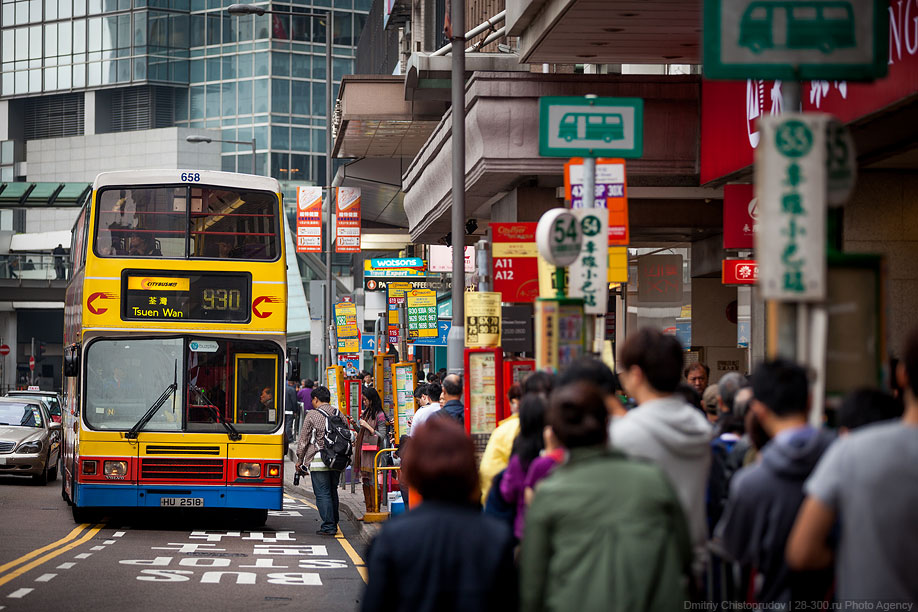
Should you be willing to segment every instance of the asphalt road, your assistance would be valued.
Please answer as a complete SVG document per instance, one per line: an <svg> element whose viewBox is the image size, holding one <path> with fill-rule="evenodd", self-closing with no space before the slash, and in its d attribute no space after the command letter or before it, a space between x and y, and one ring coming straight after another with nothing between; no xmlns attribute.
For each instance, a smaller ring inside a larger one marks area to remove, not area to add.
<svg viewBox="0 0 918 612"><path fill-rule="evenodd" d="M364 587L364 549L351 525L342 522L336 538L315 535L321 520L311 501L287 491L284 510L270 513L266 526L255 532L223 513L170 509L117 511L93 524L75 525L68 506L61 498L59 480L42 487L16 477L0 477L0 609L4 612L33 611L144 611L167 612L217 610L358 610Z"/></svg>

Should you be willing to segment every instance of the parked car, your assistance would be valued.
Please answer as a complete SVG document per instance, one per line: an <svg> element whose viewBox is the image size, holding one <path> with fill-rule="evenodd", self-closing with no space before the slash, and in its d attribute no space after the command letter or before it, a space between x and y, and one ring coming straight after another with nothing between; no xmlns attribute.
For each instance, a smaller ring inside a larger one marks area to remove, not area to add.
<svg viewBox="0 0 918 612"><path fill-rule="evenodd" d="M61 424L53 421L40 398L18 398L6 397L0 399L0 475L29 475L37 484L44 485L56 479L60 453L60 442Z"/></svg>
<svg viewBox="0 0 918 612"><path fill-rule="evenodd" d="M53 422L61 423L61 411L63 403L59 394L53 391L41 390L16 390L7 392L7 397L38 398L45 406Z"/></svg>

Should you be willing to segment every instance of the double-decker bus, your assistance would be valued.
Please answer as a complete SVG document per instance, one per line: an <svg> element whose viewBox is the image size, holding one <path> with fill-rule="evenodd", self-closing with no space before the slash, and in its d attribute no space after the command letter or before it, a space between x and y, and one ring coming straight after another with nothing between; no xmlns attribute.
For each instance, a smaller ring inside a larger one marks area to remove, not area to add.
<svg viewBox="0 0 918 612"><path fill-rule="evenodd" d="M97 176L91 196L74 225L72 249L73 273L66 292L64 345L66 408L63 412L62 495L71 505L75 522L85 522L110 507L227 508L251 524L263 524L270 509L282 509L284 439L283 414L287 288L280 185L272 178L208 171L163 171L106 172Z"/></svg>

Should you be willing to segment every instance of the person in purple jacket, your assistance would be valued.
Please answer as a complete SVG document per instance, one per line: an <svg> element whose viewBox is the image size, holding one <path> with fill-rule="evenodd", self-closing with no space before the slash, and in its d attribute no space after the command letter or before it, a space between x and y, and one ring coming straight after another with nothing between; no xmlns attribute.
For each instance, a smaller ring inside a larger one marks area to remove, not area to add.
<svg viewBox="0 0 918 612"><path fill-rule="evenodd" d="M525 394L522 399L519 411L520 431L513 445L509 462L500 483L500 492L505 501L516 506L516 514L514 520L514 535L521 540L525 521L526 503L525 492L527 474L533 461L537 459L544 446L543 433L545 422L546 401L543 396L534 394Z"/></svg>

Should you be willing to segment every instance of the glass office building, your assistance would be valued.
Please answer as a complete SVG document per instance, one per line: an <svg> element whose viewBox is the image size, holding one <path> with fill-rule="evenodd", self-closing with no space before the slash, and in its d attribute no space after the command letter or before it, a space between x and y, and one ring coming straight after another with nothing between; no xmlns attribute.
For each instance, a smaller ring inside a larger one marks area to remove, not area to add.
<svg viewBox="0 0 918 612"><path fill-rule="evenodd" d="M324 19L292 16L230 16L224 11L230 0L3 0L0 15L0 100L8 101L8 141L15 144L11 159L24 162L23 144L31 139L79 136L87 133L85 92L93 91L94 117L91 134L177 127L221 129L223 140L257 141L256 171L286 181L325 183L325 63L326 27ZM259 3L270 9L294 12L333 11L333 73L336 90L343 75L353 72L356 45L372 0L314 0L293 4ZM249 172L252 166L250 146L223 144L222 169ZM0 180L14 179L11 161L0 159Z"/></svg>

